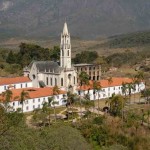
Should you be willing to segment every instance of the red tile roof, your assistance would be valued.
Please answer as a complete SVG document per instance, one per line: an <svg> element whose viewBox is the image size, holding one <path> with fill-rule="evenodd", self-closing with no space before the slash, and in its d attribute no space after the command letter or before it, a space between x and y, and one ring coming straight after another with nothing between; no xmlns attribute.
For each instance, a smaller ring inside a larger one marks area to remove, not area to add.
<svg viewBox="0 0 150 150"><path fill-rule="evenodd" d="M117 78L113 77L112 80L112 82L110 82L107 80L101 80L96 82L103 88L112 87L116 86L120 86L124 83L131 83L134 81L132 79L128 78ZM93 81L90 81L88 86L84 85L78 88L81 90L86 90L93 89Z"/></svg>
<svg viewBox="0 0 150 150"><path fill-rule="evenodd" d="M15 77L13 78L0 78L0 85L6 85L19 83L30 82L32 81L27 77Z"/></svg>
<svg viewBox="0 0 150 150"><path fill-rule="evenodd" d="M47 87L43 88L29 88L19 89L15 89L11 90L13 94L12 96L12 100L10 101L17 101L19 100L19 97L22 91L25 90L23 91L28 92L29 96L28 100L29 99L31 99L43 97L51 96L55 95L53 93L53 88ZM62 94L66 94L66 92L61 90L59 90L59 94L57 95ZM0 96L0 100L3 101L4 101L4 98L2 97L2 93ZM16 98L17 96L18 98Z"/></svg>

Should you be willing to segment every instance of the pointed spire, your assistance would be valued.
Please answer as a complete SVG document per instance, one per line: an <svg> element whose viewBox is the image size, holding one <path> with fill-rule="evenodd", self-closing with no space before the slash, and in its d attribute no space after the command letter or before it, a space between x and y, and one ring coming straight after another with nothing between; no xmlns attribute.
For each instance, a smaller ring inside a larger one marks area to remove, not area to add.
<svg viewBox="0 0 150 150"><path fill-rule="evenodd" d="M63 35L68 35L69 34L67 24L65 21L63 31Z"/></svg>

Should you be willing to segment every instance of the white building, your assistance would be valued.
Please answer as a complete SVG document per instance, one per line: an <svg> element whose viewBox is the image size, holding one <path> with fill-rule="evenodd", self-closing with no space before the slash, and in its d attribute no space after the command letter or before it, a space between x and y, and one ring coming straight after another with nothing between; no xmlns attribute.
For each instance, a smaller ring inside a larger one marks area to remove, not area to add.
<svg viewBox="0 0 150 150"><path fill-rule="evenodd" d="M63 32L61 35L60 54L60 66L57 62L47 61L33 61L28 67L24 68L24 76L28 76L32 81L33 83L33 87L43 87L47 86L48 87L52 87L56 85L62 89L67 91L70 90L75 91L77 84L77 73L74 68L71 62L71 44L70 33L68 32L67 23L65 23L64 26Z"/></svg>
<svg viewBox="0 0 150 150"><path fill-rule="evenodd" d="M27 77L16 77L12 78L0 78L0 93L1 93L9 89L15 89L26 88L34 86L32 85L32 81Z"/></svg>
<svg viewBox="0 0 150 150"><path fill-rule="evenodd" d="M54 101L56 102L55 106L61 106L66 104L66 100L63 98L66 96L66 92L61 90L59 91L58 95L54 95L53 90L53 88L47 87L45 88L32 88L16 89L12 89L12 97L10 103L9 101L9 105L11 109L11 110L15 111L20 108L21 110L22 108L22 104L20 102L20 95L23 90L29 94L29 98L24 101L23 106L23 112L30 112L38 108L42 108L44 103L47 102L48 104L48 98L50 97L54 97ZM4 104L5 96L4 98L1 94L0 96L0 99L4 101L2 101Z"/></svg>
<svg viewBox="0 0 150 150"><path fill-rule="evenodd" d="M93 81L90 81L90 83L87 87L87 85L84 85L80 87L78 87L77 94L78 94L82 97L86 96L85 95L85 94L89 94L90 98L90 100L104 99L107 98L111 97L113 94L118 95L118 94L123 95L125 94L122 91L122 84L124 83L128 84L129 83L133 83L132 79L128 78L112 78L112 82L108 83L110 82L107 80L101 80L98 82L96 83L102 88L98 91L95 91L93 87ZM135 86L135 90L132 89L131 92L133 94L138 93L145 89L145 85L142 81L139 85L137 83ZM126 90L126 94L128 95L129 91L130 90Z"/></svg>

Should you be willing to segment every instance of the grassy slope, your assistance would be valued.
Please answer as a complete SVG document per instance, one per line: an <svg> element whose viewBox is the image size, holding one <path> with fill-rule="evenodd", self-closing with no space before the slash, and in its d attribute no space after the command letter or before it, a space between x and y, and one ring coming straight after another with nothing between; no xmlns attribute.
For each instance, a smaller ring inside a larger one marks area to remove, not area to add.
<svg viewBox="0 0 150 150"><path fill-rule="evenodd" d="M110 38L103 39L99 39L91 41L83 40L75 38L72 38L72 53L73 57L76 53L80 53L82 51L88 50L89 51L96 51L101 55L109 55L116 52L122 52L126 50L136 51L143 50L141 51L149 50L150 46L150 31L144 31L146 32L141 32L128 34L110 37ZM56 37L58 38L55 38L47 40L23 39L12 38L8 40L2 41L0 41L0 47L2 47L14 49L18 49L18 47L21 42L30 43L35 43L44 47L48 47L50 48L54 46L55 45L59 45L60 43L60 37Z"/></svg>

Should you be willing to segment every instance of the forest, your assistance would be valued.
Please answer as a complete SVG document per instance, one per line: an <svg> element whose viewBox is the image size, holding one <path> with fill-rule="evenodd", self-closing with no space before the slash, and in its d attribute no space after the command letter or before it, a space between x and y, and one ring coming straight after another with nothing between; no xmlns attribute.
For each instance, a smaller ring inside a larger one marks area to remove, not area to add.
<svg viewBox="0 0 150 150"><path fill-rule="evenodd" d="M15 51L1 48L0 53L0 75L3 76L14 76L21 75L22 73L22 69L26 66L27 66L33 61L37 61L41 60L42 61L46 61L50 60L51 61L55 61L59 62L60 53L60 49L58 46L54 46L52 49L44 48L38 45L32 44L21 43L19 47L19 51ZM149 49L146 49L142 51L132 51L127 49L123 52L117 52L107 56L101 56L95 51L83 51L81 52L76 54L74 58L72 58L72 62L73 64L82 63L90 63L101 64L102 66L102 70L103 70L107 71L110 67L114 66L115 67L119 67L119 68L125 65L134 67L135 65L139 64L143 62L147 59L150 58L150 53ZM145 71L149 71L150 69L148 66L141 66L144 72Z"/></svg>

